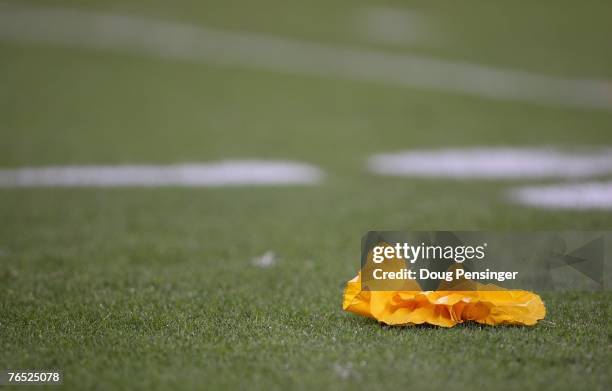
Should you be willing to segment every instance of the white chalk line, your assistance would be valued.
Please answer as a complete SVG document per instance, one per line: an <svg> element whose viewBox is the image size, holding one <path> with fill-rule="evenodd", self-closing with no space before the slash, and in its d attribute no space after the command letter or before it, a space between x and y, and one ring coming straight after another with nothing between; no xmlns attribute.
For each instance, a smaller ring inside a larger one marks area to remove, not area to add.
<svg viewBox="0 0 612 391"><path fill-rule="evenodd" d="M578 210L601 209L612 209L612 182L588 182L584 183L561 184L555 185L521 187L512 189L507 192L507 197L513 202L528 206L549 209L569 209Z"/></svg>
<svg viewBox="0 0 612 391"><path fill-rule="evenodd" d="M8 41L43 43L71 47L102 50L198 63L258 69L291 74L334 78L463 94L492 99L607 110L612 109L612 83L606 80L560 78L523 71L501 69L463 62L453 62L421 56L387 53L344 46L319 44L264 34L233 32L180 23L174 23L139 17L57 8L28 8L3 5L0 11L0 39Z"/></svg>
<svg viewBox="0 0 612 391"><path fill-rule="evenodd" d="M225 160L217 162L168 165L119 165L97 166L65 166L34 168L0 169L0 187L143 187L158 187L163 186L196 187L251 186L308 185L320 184L324 176L323 172L314 166L303 163L284 161L242 160Z"/></svg>
<svg viewBox="0 0 612 391"><path fill-rule="evenodd" d="M587 152L573 152L556 150L551 148L482 148L437 149L433 150L415 150L374 155L368 161L368 169L375 174L393 176L433 178L476 179L527 179L550 178L577 178L612 174L612 149L599 150Z"/></svg>

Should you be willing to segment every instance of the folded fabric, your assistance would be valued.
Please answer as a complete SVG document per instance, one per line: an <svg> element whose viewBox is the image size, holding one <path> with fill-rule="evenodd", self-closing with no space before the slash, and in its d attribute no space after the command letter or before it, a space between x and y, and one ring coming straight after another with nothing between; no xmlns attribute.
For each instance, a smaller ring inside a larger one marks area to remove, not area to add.
<svg viewBox="0 0 612 391"><path fill-rule="evenodd" d="M532 292L521 290L509 290L490 284L482 284L468 280L464 282L469 290L448 290L422 291L416 282L410 287L415 290L375 291L362 290L361 281L361 272L348 282L344 291L343 306L344 310L375 319L387 325L412 325L425 323L445 327L449 327L468 321L491 325L511 324L516 325L535 325L537 321L544 318L546 312L544 304L540 297Z"/></svg>

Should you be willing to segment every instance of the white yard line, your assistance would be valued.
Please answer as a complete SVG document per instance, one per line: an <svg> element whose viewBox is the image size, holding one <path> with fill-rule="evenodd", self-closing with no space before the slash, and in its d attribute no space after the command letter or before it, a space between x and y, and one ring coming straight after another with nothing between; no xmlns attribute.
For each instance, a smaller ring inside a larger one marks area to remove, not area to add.
<svg viewBox="0 0 612 391"><path fill-rule="evenodd" d="M0 187L150 187L169 186L192 187L253 186L308 185L319 184L323 177L323 172L316 167L302 163L281 161L245 160L228 160L204 164L157 165L64 166L34 168L0 169Z"/></svg>
<svg viewBox="0 0 612 391"><path fill-rule="evenodd" d="M577 210L598 209L612 209L612 182L591 182L587 183L580 183L556 185L536 186L522 187L513 189L508 192L508 198L512 201L524 205L549 209L573 209Z"/></svg>
<svg viewBox="0 0 612 391"><path fill-rule="evenodd" d="M568 79L515 70L501 69L463 62L446 61L429 57L387 53L344 46L321 44L263 34L227 31L186 24L166 22L148 18L56 8L28 8L3 5L0 9L0 39L7 41L30 42L109 51L200 63L258 69L300 75L316 76L378 83L395 86L412 87L477 96L484 98L607 110L612 109L612 85L608 80Z"/></svg>
<svg viewBox="0 0 612 391"><path fill-rule="evenodd" d="M368 167L371 172L382 175L433 178L456 178L460 179L479 178L485 179L548 178L576 178L612 174L612 150L603 150L588 152L565 152L552 149L540 148L482 148L423 150L417 150L373 155L368 162Z"/></svg>

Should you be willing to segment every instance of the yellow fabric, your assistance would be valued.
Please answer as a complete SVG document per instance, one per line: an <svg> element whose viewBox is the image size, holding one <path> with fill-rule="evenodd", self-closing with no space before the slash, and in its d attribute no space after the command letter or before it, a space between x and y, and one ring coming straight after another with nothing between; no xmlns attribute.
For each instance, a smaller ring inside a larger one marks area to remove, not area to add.
<svg viewBox="0 0 612 391"><path fill-rule="evenodd" d="M464 282L475 290L463 291L446 291L442 290L432 291L407 290L395 291L361 291L361 272L348 282L344 292L343 309L363 316L370 317L389 325L410 325L426 323L444 327L451 327L457 324L469 321L490 325L510 324L525 325L535 325L539 319L543 319L546 313L544 303L536 293L520 290L508 290L492 285L485 285L470 281Z"/></svg>

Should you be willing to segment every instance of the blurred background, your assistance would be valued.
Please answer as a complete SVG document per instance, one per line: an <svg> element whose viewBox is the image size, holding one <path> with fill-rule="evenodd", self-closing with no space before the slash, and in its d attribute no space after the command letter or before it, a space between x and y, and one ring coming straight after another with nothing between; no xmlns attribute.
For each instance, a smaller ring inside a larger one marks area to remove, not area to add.
<svg viewBox="0 0 612 391"><path fill-rule="evenodd" d="M560 146L591 145L609 141L611 96L610 11L608 3L595 1L577 7L574 2L548 2L508 4L472 1L454 5L425 2L377 2L209 1L151 2L125 1L3 1L2 6L2 133L0 163L5 167L102 163L149 162L165 163L240 158L305 160L338 175L361 173L363 161L372 153L451 146Z"/></svg>

